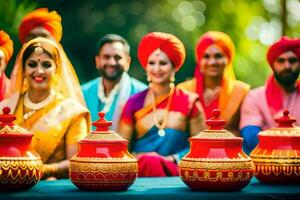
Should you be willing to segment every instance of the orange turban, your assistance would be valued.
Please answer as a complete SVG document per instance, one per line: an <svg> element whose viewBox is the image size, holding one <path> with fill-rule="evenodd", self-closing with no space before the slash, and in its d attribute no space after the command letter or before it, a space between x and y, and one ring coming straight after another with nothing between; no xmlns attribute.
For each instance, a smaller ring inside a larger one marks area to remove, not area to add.
<svg viewBox="0 0 300 200"><path fill-rule="evenodd" d="M6 34L2 29L0 32L0 50L4 53L5 59L5 61L7 64L10 59L13 53L13 42L10 38L8 34Z"/></svg>
<svg viewBox="0 0 300 200"><path fill-rule="evenodd" d="M166 53L169 58L171 61L176 71L178 71L183 64L186 56L185 49L183 44L177 37L173 35L168 33L158 32L153 32L145 35L142 39L139 44L138 51L138 58L141 64L144 68L146 68L149 56L157 49L161 49L164 53Z"/></svg>
<svg viewBox="0 0 300 200"><path fill-rule="evenodd" d="M62 36L62 30L61 19L60 15L58 15L56 11L53 11L49 12L47 8L40 8L26 15L23 19L20 26L19 27L19 37L21 42L25 44L25 38L27 37L31 30L35 28L40 26L44 28L49 31L54 38L59 42L61 40Z"/></svg>
<svg viewBox="0 0 300 200"><path fill-rule="evenodd" d="M292 51L300 60L300 39L292 39L285 36L282 37L282 38L272 45L269 49L267 53L267 59L270 66L272 66L274 61L276 60L278 56L287 51Z"/></svg>
<svg viewBox="0 0 300 200"><path fill-rule="evenodd" d="M234 49L235 51L234 45L230 37L226 34L222 32L212 31L208 31L210 32L205 33L199 40L196 46L196 57L198 64L201 59L207 47L214 44L221 48L224 53L225 53L229 60L229 64L232 63L233 58L234 54Z"/></svg>

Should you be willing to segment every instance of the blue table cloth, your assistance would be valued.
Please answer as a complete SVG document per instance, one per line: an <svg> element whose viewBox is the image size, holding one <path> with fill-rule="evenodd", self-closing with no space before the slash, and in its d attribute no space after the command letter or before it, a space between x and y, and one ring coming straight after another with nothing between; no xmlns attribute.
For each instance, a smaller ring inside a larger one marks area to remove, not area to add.
<svg viewBox="0 0 300 200"><path fill-rule="evenodd" d="M108 200L113 199L124 200L131 199L136 200L140 199L145 200L155 200L170 199L174 200L181 199L187 200L191 199L195 199L199 200L204 199L238 199L242 200L255 199L300 199L300 185L268 185L260 183L257 179L253 178L251 182L247 187L240 191L232 192L199 192L192 191L181 181L179 177L167 177L165 178L138 178L134 184L130 187L128 191L120 192L91 192L81 191L72 184L70 180L42 181L29 190L24 192L4 193L0 193L0 199L6 200L11 199L42 199L69 200L82 199L91 200L95 199L100 200Z"/></svg>

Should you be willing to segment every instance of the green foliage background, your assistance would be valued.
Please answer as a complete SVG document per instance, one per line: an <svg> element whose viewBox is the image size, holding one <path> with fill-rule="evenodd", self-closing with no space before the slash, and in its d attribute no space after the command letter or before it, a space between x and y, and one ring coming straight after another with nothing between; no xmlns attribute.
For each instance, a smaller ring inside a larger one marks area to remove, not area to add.
<svg viewBox="0 0 300 200"><path fill-rule="evenodd" d="M200 36L205 32L211 30L225 31L233 40L236 47L236 53L233 66L238 79L245 81L255 87L263 84L270 71L265 58L267 47L281 36L281 0L164 0L79 0L73 1L69 0L38 0L34 1L26 0L0 0L0 29L4 30L10 34L15 43L15 56L20 48L20 43L18 39L18 27L23 16L38 7L46 7L50 10L56 10L61 15L64 33L62 41L65 50L77 72L81 83L91 80L99 75L94 66L95 44L100 37L107 33L116 33L126 37L131 45L132 64L129 73L142 81L146 81L145 73L140 66L136 57L138 43L143 35L152 31L170 32L180 38L186 46L187 58L183 67L176 75L176 83L181 82L193 75L195 63L194 50L195 44ZM287 35L291 37L299 37L300 29L300 0L287 0ZM10 62L7 72L10 72L13 65L14 59Z"/></svg>

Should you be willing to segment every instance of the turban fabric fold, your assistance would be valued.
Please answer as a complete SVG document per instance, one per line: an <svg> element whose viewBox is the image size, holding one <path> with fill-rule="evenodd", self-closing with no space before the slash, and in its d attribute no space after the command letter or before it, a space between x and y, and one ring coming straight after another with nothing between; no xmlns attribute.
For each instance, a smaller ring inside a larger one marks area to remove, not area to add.
<svg viewBox="0 0 300 200"><path fill-rule="evenodd" d="M24 17L19 28L19 36L21 43L25 43L27 37L31 30L37 27L42 27L49 31L51 35L55 38L55 40L59 42L61 40L62 36L62 30L61 19L60 15L58 15L56 11L53 11L49 12L47 8L39 8L28 14Z"/></svg>
<svg viewBox="0 0 300 200"><path fill-rule="evenodd" d="M178 71L183 64L186 56L185 49L183 44L177 37L173 35L168 33L158 32L153 32L145 35L141 40L139 44L138 51L138 58L141 64L144 68L146 68L149 56L157 49L159 49L166 53L169 58L171 61L176 71Z"/></svg>
<svg viewBox="0 0 300 200"><path fill-rule="evenodd" d="M300 60L300 39L292 39L285 36L283 36L280 40L273 44L269 49L267 53L267 59L270 66L272 67L274 61L282 54L287 51L292 51Z"/></svg>
<svg viewBox="0 0 300 200"><path fill-rule="evenodd" d="M0 50L4 53L5 59L5 61L7 64L13 54L13 42L10 38L9 35L2 30L0 32Z"/></svg>

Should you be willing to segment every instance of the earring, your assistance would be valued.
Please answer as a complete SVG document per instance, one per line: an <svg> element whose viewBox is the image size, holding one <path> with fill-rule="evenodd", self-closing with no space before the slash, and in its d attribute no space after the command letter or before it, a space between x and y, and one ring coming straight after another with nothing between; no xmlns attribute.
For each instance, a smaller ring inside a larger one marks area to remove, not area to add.
<svg viewBox="0 0 300 200"><path fill-rule="evenodd" d="M175 83L175 74L174 74L170 77L170 81L169 85L170 87L174 87L175 86L174 81Z"/></svg>
<svg viewBox="0 0 300 200"><path fill-rule="evenodd" d="M148 86L150 89L152 86L152 84L150 76L147 76Z"/></svg>

